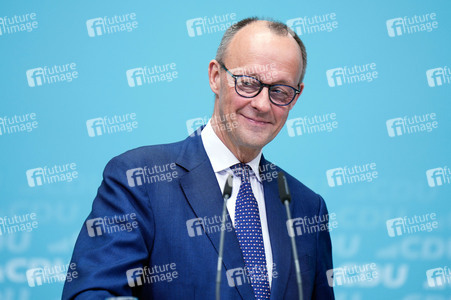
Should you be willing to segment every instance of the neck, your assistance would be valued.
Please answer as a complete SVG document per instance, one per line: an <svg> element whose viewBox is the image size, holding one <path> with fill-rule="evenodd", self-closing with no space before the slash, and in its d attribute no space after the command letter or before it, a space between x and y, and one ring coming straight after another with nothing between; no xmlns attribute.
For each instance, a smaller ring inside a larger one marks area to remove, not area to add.
<svg viewBox="0 0 451 300"><path fill-rule="evenodd" d="M243 163L247 163L251 161L257 157L261 150L260 148L252 148L234 144L224 132L221 128L227 128L225 124L221 124L224 126L219 126L221 125L217 123L226 123L227 121L222 122L218 121L214 118L211 119L211 124L214 131L217 136L239 161Z"/></svg>

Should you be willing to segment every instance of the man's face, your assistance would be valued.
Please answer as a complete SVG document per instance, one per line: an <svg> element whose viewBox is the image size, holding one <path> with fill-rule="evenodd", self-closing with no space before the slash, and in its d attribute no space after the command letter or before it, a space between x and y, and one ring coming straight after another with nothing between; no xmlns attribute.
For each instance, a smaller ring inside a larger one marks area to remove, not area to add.
<svg viewBox="0 0 451 300"><path fill-rule="evenodd" d="M217 134L229 149L238 149L238 151L259 151L277 135L283 126L291 109L294 105L299 95L295 99L290 105L281 107L271 103L268 96L269 90L265 87L255 98L244 98L236 93L234 79L215 61L211 61L210 66L210 84L213 90L218 96L215 105L213 118L217 120L231 120L228 122L235 122L236 126L231 126L231 130L215 130ZM263 22L258 22L249 25L239 31L232 40L230 44L223 62L230 72L236 75L246 75L254 77L267 84L285 84L298 89L300 74L301 55L300 49L295 40L290 36L280 36L271 32ZM303 83L299 89L303 90Z"/></svg>

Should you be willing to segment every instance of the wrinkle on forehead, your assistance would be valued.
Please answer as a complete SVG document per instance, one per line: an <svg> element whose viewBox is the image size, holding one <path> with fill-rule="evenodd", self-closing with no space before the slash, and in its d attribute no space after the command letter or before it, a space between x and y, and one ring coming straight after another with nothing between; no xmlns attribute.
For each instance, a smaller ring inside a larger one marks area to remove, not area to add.
<svg viewBox="0 0 451 300"><path fill-rule="evenodd" d="M301 53L299 46L290 34L285 35L281 35L274 33L262 22L256 22L245 27L238 32L232 40L226 55L228 67L235 69L239 68L244 69L249 69L254 65L272 65L277 72L279 78L273 81L297 86L301 73L300 65L302 64ZM266 74L255 74L260 76Z"/></svg>

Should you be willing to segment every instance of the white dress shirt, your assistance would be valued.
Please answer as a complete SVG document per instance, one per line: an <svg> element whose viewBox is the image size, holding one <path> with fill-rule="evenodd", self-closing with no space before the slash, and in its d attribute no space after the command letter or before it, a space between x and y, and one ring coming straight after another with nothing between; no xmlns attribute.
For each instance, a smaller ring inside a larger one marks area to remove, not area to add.
<svg viewBox="0 0 451 300"><path fill-rule="evenodd" d="M240 162L228 148L223 143L216 134L213 129L210 120L201 133L202 142L215 173L221 192L223 192L225 183L229 174L234 174L230 167ZM263 185L260 178L259 165L262 153L260 152L255 159L247 163L251 168L250 181L253 193L257 201L262 229L263 239L270 287L272 282L273 264L273 260L267 221ZM241 182L240 176L233 176L233 183L232 194L227 203L227 209L234 227L235 227L235 205Z"/></svg>

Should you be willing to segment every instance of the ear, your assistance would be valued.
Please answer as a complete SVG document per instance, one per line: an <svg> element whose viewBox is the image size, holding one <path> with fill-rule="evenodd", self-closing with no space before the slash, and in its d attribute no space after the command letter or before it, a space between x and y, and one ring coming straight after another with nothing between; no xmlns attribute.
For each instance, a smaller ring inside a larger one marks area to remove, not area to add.
<svg viewBox="0 0 451 300"><path fill-rule="evenodd" d="M214 94L218 95L219 94L220 86L220 72L219 74L220 67L219 63L215 60L211 60L209 64L209 71L208 69L209 81L210 87Z"/></svg>
<svg viewBox="0 0 451 300"><path fill-rule="evenodd" d="M301 83L299 89L300 89L300 93L296 95L295 99L289 104L291 105L288 105L288 109L291 110L294 106L296 103L298 99L301 95L303 91L304 87L304 83Z"/></svg>

